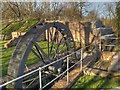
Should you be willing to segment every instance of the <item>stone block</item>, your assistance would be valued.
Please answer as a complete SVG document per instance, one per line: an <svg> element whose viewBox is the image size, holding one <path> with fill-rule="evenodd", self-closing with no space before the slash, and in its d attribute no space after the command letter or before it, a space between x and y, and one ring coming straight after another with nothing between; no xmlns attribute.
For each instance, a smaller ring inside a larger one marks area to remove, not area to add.
<svg viewBox="0 0 120 90"><path fill-rule="evenodd" d="M12 39L17 38L20 36L20 32L12 32Z"/></svg>
<svg viewBox="0 0 120 90"><path fill-rule="evenodd" d="M105 61L107 61L111 60L113 56L114 56L116 52L102 52L102 56L101 59Z"/></svg>
<svg viewBox="0 0 120 90"><path fill-rule="evenodd" d="M117 60L112 60L111 64L108 68L108 71L111 72L116 72L120 70L120 58L119 60L115 59Z"/></svg>
<svg viewBox="0 0 120 90"><path fill-rule="evenodd" d="M12 39L8 41L8 42L4 44L4 48L8 48L13 46L17 46L16 45L20 39L21 37L13 39Z"/></svg>
<svg viewBox="0 0 120 90"><path fill-rule="evenodd" d="M97 75L102 77L106 77L110 75L109 74L107 71L99 70L101 69L90 68L86 68L83 70L84 74L92 76L97 76Z"/></svg>
<svg viewBox="0 0 120 90"><path fill-rule="evenodd" d="M27 32L12 32L12 39L18 38L20 36L26 35L24 34Z"/></svg>

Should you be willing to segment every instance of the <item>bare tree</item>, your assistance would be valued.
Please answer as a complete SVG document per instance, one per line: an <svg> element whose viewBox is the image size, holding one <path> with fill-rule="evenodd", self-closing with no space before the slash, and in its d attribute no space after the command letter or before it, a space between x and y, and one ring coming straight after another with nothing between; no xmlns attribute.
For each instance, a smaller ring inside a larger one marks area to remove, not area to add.
<svg viewBox="0 0 120 90"><path fill-rule="evenodd" d="M116 20L117 32L118 38L120 38L120 1L116 3Z"/></svg>
<svg viewBox="0 0 120 90"><path fill-rule="evenodd" d="M3 6L4 6L4 8L2 12L4 14L4 18L9 18L13 19L12 18L16 19L16 18L20 19L31 18L41 18L46 19L44 18L52 19L50 18L55 19L61 19L59 18L64 19L64 18L69 19L75 19L77 20L83 17L84 6L85 8L86 6L86 2L36 2L38 3L34 2L5 2Z"/></svg>
<svg viewBox="0 0 120 90"><path fill-rule="evenodd" d="M105 3L106 11L106 12L108 15L107 16L111 19L116 16L115 11L115 5L116 7L115 2L107 2L109 3Z"/></svg>
<svg viewBox="0 0 120 90"><path fill-rule="evenodd" d="M17 17L17 18L21 19L21 14L19 4L21 3L15 2L8 2L9 7Z"/></svg>
<svg viewBox="0 0 120 90"><path fill-rule="evenodd" d="M88 13L87 17L90 21L95 20L99 18L98 12L94 10L92 10Z"/></svg>

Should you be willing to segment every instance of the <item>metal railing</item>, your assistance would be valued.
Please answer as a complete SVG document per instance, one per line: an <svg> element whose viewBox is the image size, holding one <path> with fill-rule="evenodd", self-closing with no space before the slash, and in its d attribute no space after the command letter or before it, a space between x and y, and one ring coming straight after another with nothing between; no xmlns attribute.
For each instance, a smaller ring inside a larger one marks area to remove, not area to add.
<svg viewBox="0 0 120 90"><path fill-rule="evenodd" d="M44 66L38 68L32 71L21 76L16 78L1 85L0 84L0 88L1 88L7 85L17 81L23 78L36 72L39 72L39 82L40 90L41 90L46 87L52 83L60 77L66 73L67 73L67 85L69 82L69 77L68 73L69 75L69 70L73 68L75 65L80 64L80 70L82 70L82 66L83 54L83 50L87 47L88 47L87 45L86 47L78 50L74 52L63 57L59 59ZM56 63L65 59L67 58L67 69L52 80L43 86L42 85L42 70L47 67ZM73 65L69 67L69 60L70 62L69 58L70 56L76 53L77 53L80 52L80 56L81 56L79 61L78 61Z"/></svg>

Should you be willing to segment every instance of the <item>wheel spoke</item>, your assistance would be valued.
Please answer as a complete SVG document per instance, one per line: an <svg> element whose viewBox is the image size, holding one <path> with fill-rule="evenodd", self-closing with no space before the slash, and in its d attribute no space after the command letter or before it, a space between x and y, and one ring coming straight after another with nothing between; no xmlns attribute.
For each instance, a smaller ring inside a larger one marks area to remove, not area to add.
<svg viewBox="0 0 120 90"><path fill-rule="evenodd" d="M43 58L37 46L35 44L35 47L41 58L44 63L46 63Z"/></svg>
<svg viewBox="0 0 120 90"><path fill-rule="evenodd" d="M48 56L46 54L40 47L36 42L34 42L34 46L35 46L41 57L43 55L47 60L50 60ZM43 61L46 63L44 60ZM39 50L40 50L40 51L39 52ZM42 55L41 54L42 52ZM43 59L44 59L44 58L43 57Z"/></svg>
<svg viewBox="0 0 120 90"><path fill-rule="evenodd" d="M49 34L49 29L47 33L48 35L48 59L49 57L49 37L50 39Z"/></svg>
<svg viewBox="0 0 120 90"><path fill-rule="evenodd" d="M39 58L41 57L38 55L39 54L35 52L34 49L31 49L31 50L34 54L36 56Z"/></svg>
<svg viewBox="0 0 120 90"><path fill-rule="evenodd" d="M63 45L62 43L62 47L58 50L61 50L58 52L61 52L65 46L65 42Z"/></svg>
<svg viewBox="0 0 120 90"><path fill-rule="evenodd" d="M53 57L52 56L52 60L54 60L58 52L59 48L59 47L61 43L64 38L65 37L62 37L59 43L58 43L56 48L55 49L55 53Z"/></svg>
<svg viewBox="0 0 120 90"><path fill-rule="evenodd" d="M34 50L35 49L31 49L31 50L34 54L36 56L40 59L42 59L42 61L45 65L45 62L40 52L37 50L39 52L39 56Z"/></svg>
<svg viewBox="0 0 120 90"><path fill-rule="evenodd" d="M53 36L53 29L52 27L52 32L49 28L50 32L49 30L50 36L51 42L53 39L52 40Z"/></svg>
<svg viewBox="0 0 120 90"><path fill-rule="evenodd" d="M30 29L22 38L18 43L11 59L8 69L8 78L14 77L13 78L13 79L18 77L19 76L24 75L24 74L37 68L40 66L42 66L51 62L53 61L51 60L57 59L65 55L67 51L68 50L73 50L68 48L72 48L73 47L69 47L71 43L69 42L72 42L66 39L70 37L73 38L73 37L69 29L64 24L57 22L42 24L42 27L41 24L39 28L35 26L31 27ZM38 83L36 78L38 77L38 72L35 73L27 76L22 79L15 82L14 83L15 87L13 85L13 88L24 88L24 87L28 88L33 87ZM45 74L44 76L42 73L42 79L46 80L44 79L51 77L54 72L54 71L51 70L52 74L48 75ZM57 71L57 67L62 67L63 64L57 63L56 62L55 68ZM43 38L47 38L45 39L43 41ZM50 70L48 69L46 68L46 70ZM52 31L50 30L51 28L52 30ZM45 46L42 45L46 44L45 45ZM44 42L39 42L42 41ZM37 26L39 26L38 24ZM44 33L45 31L45 35ZM64 53L65 51L65 54Z"/></svg>
<svg viewBox="0 0 120 90"><path fill-rule="evenodd" d="M59 47L61 43L64 38L63 36L58 44L57 43L56 53L58 53Z"/></svg>
<svg viewBox="0 0 120 90"><path fill-rule="evenodd" d="M34 78L33 81L25 88L29 88L30 84L31 86L33 82L34 83L35 80L39 78L37 77L38 78Z"/></svg>
<svg viewBox="0 0 120 90"><path fill-rule="evenodd" d="M54 38L52 40L52 44L50 48L50 53L51 55L52 51L54 44L54 40L55 40L57 35L57 31L55 31L54 36Z"/></svg>

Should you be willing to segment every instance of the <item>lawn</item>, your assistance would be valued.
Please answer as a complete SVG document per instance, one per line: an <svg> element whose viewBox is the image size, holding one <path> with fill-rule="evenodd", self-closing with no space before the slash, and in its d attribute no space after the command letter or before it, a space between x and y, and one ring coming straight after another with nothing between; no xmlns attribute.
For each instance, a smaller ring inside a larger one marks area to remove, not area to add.
<svg viewBox="0 0 120 90"><path fill-rule="evenodd" d="M19 21L10 22L6 24L3 24L1 28L0 26L1 29L2 27L2 34L7 35L11 35L12 32L18 31L21 32L19 31L23 32L27 32L25 31L29 30L29 28L37 23L39 21L36 19L29 19L25 20Z"/></svg>
<svg viewBox="0 0 120 90"><path fill-rule="evenodd" d="M21 29L22 25L26 22L24 21L16 21L12 23L7 27L3 30L2 29L2 34L7 35L11 35L12 32L17 31L20 27Z"/></svg>
<svg viewBox="0 0 120 90"><path fill-rule="evenodd" d="M30 30L28 29L39 21L36 19L26 19L28 20L17 21L9 22L2 25L2 27L0 27L1 30L2 28L2 34L7 35L11 35L12 32L16 31L27 32L25 31ZM1 53L0 58L0 68L1 66L0 71L0 76L3 76L7 74L7 70L10 58L11 58L13 51L14 53L14 48L16 47L12 47L7 49L3 48L5 43L9 41L5 40L4 41L0 41L0 55ZM34 59L33 55L32 57L31 55L30 59ZM31 64L31 62L28 62L28 64Z"/></svg>
<svg viewBox="0 0 120 90"><path fill-rule="evenodd" d="M3 76L7 74L7 69L9 62L9 61L11 57L15 47L12 47L7 49L3 48L4 44L9 41L6 41L8 40L4 41L0 41L0 51L1 55L0 60L0 67L3 67L1 68L0 68L0 72L3 74L0 74L0 75L4 75Z"/></svg>
<svg viewBox="0 0 120 90"><path fill-rule="evenodd" d="M7 40L5 41L0 41L0 53L2 54L0 58L0 64L2 67L1 69L0 67L0 72L2 72L2 74L0 74L0 78L2 76L5 76L7 74L7 70L9 63L10 60L14 51L15 47L15 46L5 49L4 46L5 43L8 42ZM31 52L30 53L27 60L26 65L28 66L32 64L36 63L40 60ZM48 46L46 41L42 41L38 42L38 43L45 53L48 54L48 48L47 50ZM52 49L52 51L51 55L54 55L56 53L53 53L54 49ZM65 46L61 51L64 52L62 51L66 50ZM54 47L58 46L56 45L58 44L54 43ZM61 44L59 48L63 47L62 46ZM51 42L50 45L51 47Z"/></svg>
<svg viewBox="0 0 120 90"><path fill-rule="evenodd" d="M25 31L29 30L30 27L34 25L39 21L35 19L29 19L27 20L26 20L24 24L23 23L22 27L17 30L18 31L23 32L27 32Z"/></svg>
<svg viewBox="0 0 120 90"><path fill-rule="evenodd" d="M82 75L72 88L72 90L76 90L74 89L79 88L81 90L90 90L94 89L99 90L97 89L102 89L106 90L107 88L107 90L111 88L114 88L120 86L120 78L119 80L116 78L110 78L112 79L107 78L103 78L99 76L92 76L84 75L83 77Z"/></svg>
<svg viewBox="0 0 120 90"><path fill-rule="evenodd" d="M2 25L2 27L0 27L2 30L2 34L9 35L11 35L12 32L17 31L24 32L28 31L31 26L35 25L38 21L37 19L27 19L25 20L19 21L15 21L7 23ZM0 72L3 74L0 74L0 76L3 76L7 74L7 70L9 63L10 60L12 56L13 51L14 53L14 48L16 47L12 47L7 49L3 48L5 43L9 41L5 40L4 41L0 41L0 55L1 53L0 58L0 67L3 67L1 68L0 68ZM36 63L40 60L37 58L36 57L32 52L29 54L29 56L27 62L27 64L28 66L34 63ZM48 51L47 50L48 46L47 48L47 43L45 42L41 42L39 43L45 53L47 54ZM54 46L56 46L55 44ZM53 53L53 50L52 51Z"/></svg>

